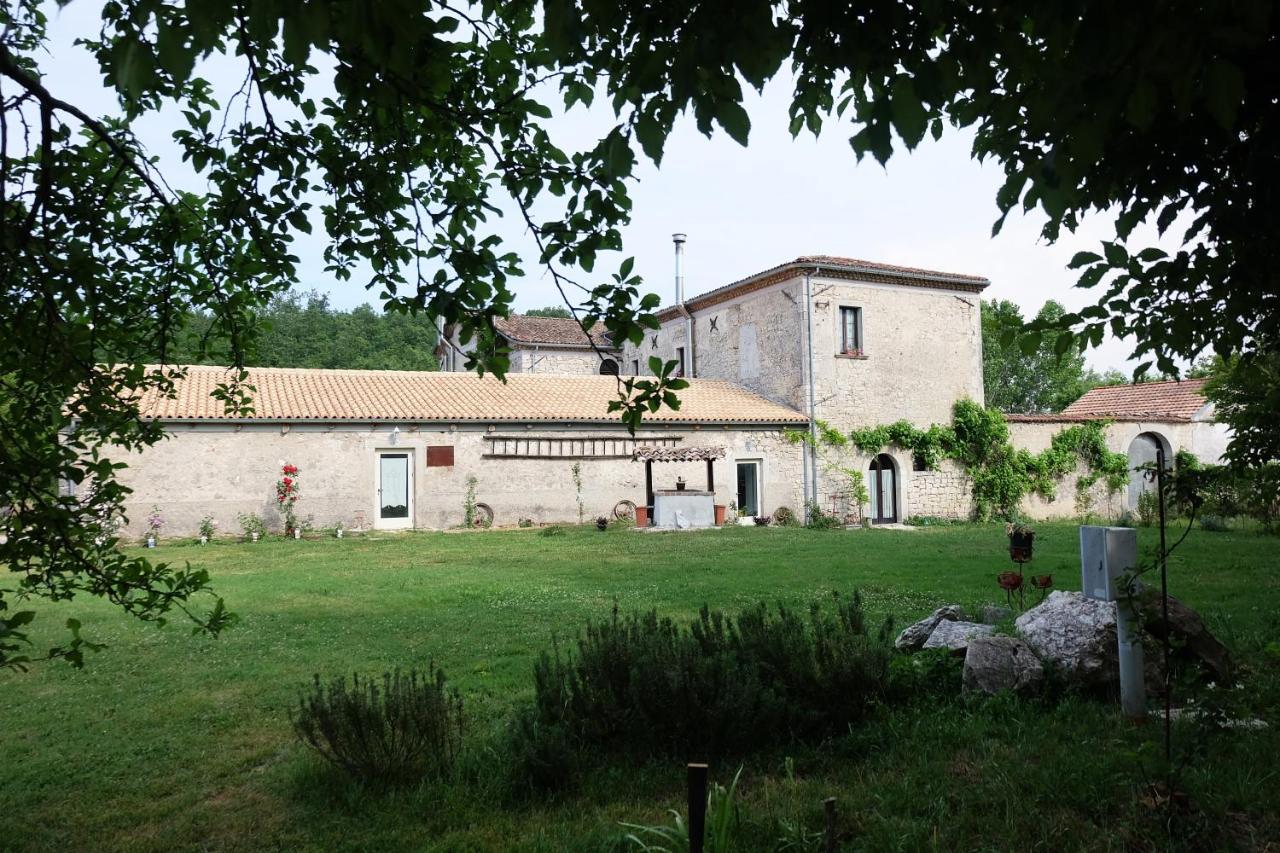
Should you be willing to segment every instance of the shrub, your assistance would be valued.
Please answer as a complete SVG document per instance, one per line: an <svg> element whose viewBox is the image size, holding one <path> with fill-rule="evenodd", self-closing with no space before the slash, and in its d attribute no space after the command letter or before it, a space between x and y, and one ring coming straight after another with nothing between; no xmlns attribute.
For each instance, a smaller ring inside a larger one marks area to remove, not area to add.
<svg viewBox="0 0 1280 853"><path fill-rule="evenodd" d="M265 535L266 529L265 523L259 515L250 513L241 513L236 516L246 538L251 538L255 533L260 537Z"/></svg>
<svg viewBox="0 0 1280 853"><path fill-rule="evenodd" d="M814 502L808 503L808 511L809 519L805 526L809 529L833 529L844 527L842 520L835 515L825 513L818 504Z"/></svg>
<svg viewBox="0 0 1280 853"><path fill-rule="evenodd" d="M703 607L698 618L682 626L653 612L620 615L616 605L610 619L589 625L576 641L576 653L563 653L558 645L535 665L534 701L519 712L512 730L511 758L517 781L533 789L561 787L587 756L610 750L636 757L660 755L707 759L749 753L762 745L819 737L848 730L883 695L888 681L889 625L873 635L866 627L859 595L824 608L815 603L806 616L781 606L771 610L762 603L732 618Z"/></svg>
<svg viewBox="0 0 1280 853"><path fill-rule="evenodd" d="M907 518L905 523L910 526L949 526L956 523L954 520L937 516L921 515L914 515Z"/></svg>
<svg viewBox="0 0 1280 853"><path fill-rule="evenodd" d="M784 506L776 509L773 515L773 520L775 524L781 527L788 527L797 526L799 522L794 511L788 507Z"/></svg>
<svg viewBox="0 0 1280 853"><path fill-rule="evenodd" d="M551 525L539 531L538 536L551 537L564 535L566 532L565 528L559 525Z"/></svg>
<svg viewBox="0 0 1280 853"><path fill-rule="evenodd" d="M1157 522L1159 510L1157 492L1153 489L1146 489L1140 493L1137 505L1137 513L1140 525L1148 528Z"/></svg>
<svg viewBox="0 0 1280 853"><path fill-rule="evenodd" d="M1205 515L1200 518L1200 525L1203 530L1211 532L1224 532L1229 530L1229 526L1226 519L1221 516L1209 514Z"/></svg>
<svg viewBox="0 0 1280 853"><path fill-rule="evenodd" d="M425 674L396 672L382 675L381 686L374 680L354 675L350 689L341 677L324 686L317 674L311 689L300 697L298 710L292 721L296 735L327 761L363 782L379 785L405 784L451 775L460 748L463 728L462 701L457 691L448 689L444 672L432 665Z"/></svg>

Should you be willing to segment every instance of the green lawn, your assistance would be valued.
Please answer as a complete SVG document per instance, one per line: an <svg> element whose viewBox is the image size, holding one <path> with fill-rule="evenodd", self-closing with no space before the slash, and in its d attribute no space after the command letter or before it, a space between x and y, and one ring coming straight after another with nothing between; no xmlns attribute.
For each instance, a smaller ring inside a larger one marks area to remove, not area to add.
<svg viewBox="0 0 1280 853"><path fill-rule="evenodd" d="M380 537L160 547L155 557L206 567L240 623L218 640L193 636L178 619L165 628L140 624L95 601L41 607L33 637L41 649L62 639L57 627L70 615L82 620L86 637L109 644L81 670L45 663L25 674L0 671L0 850L15 849L540 849L608 849L620 839L618 820L658 823L680 799L681 765L604 766L573 793L533 804L504 800L501 767L491 749L513 704L529 697L535 654L613 605L691 616L703 602L732 611L759 600L806 603L833 590L863 592L869 612L910 620L945 602L974 604L1002 599L993 577L1007 566L1002 528L992 525L900 531L723 530L672 534L579 530L550 538L533 531L409 534ZM1158 817L1139 798L1145 764L1132 753L1159 727L1127 727L1108 703L1069 698L1052 705L952 701L887 711L850 735L820 745L769 745L743 775L743 849L773 850L783 835L821 827L821 799L835 794L849 849L1137 849L1163 846ZM1194 806L1177 831L1189 847L1250 849L1280 834L1280 662L1264 646L1280 639L1280 539L1252 534L1195 532L1171 562L1171 591L1201 611L1245 665L1241 677L1253 711L1272 723L1268 730L1217 735L1191 763L1184 782ZM363 792L327 773L293 738L287 714L310 677L423 665L433 658L463 691L470 719L469 751L459 783L392 794ZM1075 527L1040 524L1035 568L1053 573L1059 588L1079 588Z"/></svg>

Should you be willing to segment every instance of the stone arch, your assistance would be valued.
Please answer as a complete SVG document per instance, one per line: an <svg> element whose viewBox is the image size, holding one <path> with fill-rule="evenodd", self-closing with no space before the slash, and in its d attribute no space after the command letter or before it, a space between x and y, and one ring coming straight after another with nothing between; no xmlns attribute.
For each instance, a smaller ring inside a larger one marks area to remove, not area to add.
<svg viewBox="0 0 1280 853"><path fill-rule="evenodd" d="M619 375L620 370L618 361L611 358L604 358L601 362L599 370L599 375L611 375L615 376Z"/></svg>
<svg viewBox="0 0 1280 853"><path fill-rule="evenodd" d="M1129 510L1137 510L1141 494L1155 489L1155 483L1146 479L1144 467L1156 463L1158 458L1162 456L1165 470L1171 469L1173 462L1172 448L1167 438L1155 431L1144 431L1136 436L1129 445L1127 453L1130 473L1126 505Z"/></svg>

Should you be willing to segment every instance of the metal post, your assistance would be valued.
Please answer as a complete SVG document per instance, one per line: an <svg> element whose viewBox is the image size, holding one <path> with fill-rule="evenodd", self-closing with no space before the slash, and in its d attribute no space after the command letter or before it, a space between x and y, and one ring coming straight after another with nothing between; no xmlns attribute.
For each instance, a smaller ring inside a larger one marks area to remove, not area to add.
<svg viewBox="0 0 1280 853"><path fill-rule="evenodd" d="M1082 526L1080 530L1080 543L1083 593L1086 597L1116 603L1119 671L1122 712L1130 719L1139 720L1146 717L1146 701L1143 652L1137 607L1126 589L1122 588L1121 580L1137 566L1137 532L1130 528Z"/></svg>
<svg viewBox="0 0 1280 853"><path fill-rule="evenodd" d="M836 797L829 797L824 802L825 815L826 819L825 840L825 853L836 853L837 848L836 813Z"/></svg>
<svg viewBox="0 0 1280 853"><path fill-rule="evenodd" d="M1163 638L1162 636L1164 712L1164 749L1166 766L1171 768L1171 679L1170 656L1170 628L1168 604L1167 571L1166 514L1164 476L1166 461L1163 445L1157 444L1156 461L1157 465L1156 478L1158 501L1160 543L1158 555L1160 570Z"/></svg>
<svg viewBox="0 0 1280 853"><path fill-rule="evenodd" d="M702 853L705 841L705 826L707 802L708 764L689 763L688 768L688 813L689 849L690 853Z"/></svg>

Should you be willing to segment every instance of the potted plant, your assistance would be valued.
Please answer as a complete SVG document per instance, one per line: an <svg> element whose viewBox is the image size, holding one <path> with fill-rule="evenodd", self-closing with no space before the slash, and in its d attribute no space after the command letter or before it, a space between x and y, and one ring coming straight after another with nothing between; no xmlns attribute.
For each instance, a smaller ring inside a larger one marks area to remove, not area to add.
<svg viewBox="0 0 1280 853"><path fill-rule="evenodd" d="M1028 562L1032 559L1035 533L1032 529L1019 522L1012 522L1006 525L1006 532L1009 540L1010 556L1013 561L1020 564Z"/></svg>
<svg viewBox="0 0 1280 853"><path fill-rule="evenodd" d="M676 491L684 491L686 488L686 482L683 477L678 477L676 483Z"/></svg>
<svg viewBox="0 0 1280 853"><path fill-rule="evenodd" d="M155 548L157 543L158 536L165 523L164 519L158 506L153 505L152 510L147 519L146 548Z"/></svg>
<svg viewBox="0 0 1280 853"><path fill-rule="evenodd" d="M201 519L199 526L199 540L202 545L207 544L214 535L216 523L211 516L207 515Z"/></svg>
<svg viewBox="0 0 1280 853"><path fill-rule="evenodd" d="M335 536L338 540L343 538L345 529L343 521L338 521L335 528Z"/></svg>
<svg viewBox="0 0 1280 853"><path fill-rule="evenodd" d="M765 515L763 516L756 516L752 519L755 526L768 526L772 520L770 516Z"/></svg>
<svg viewBox="0 0 1280 853"><path fill-rule="evenodd" d="M604 516L599 516L596 520L596 526L599 531L606 531L609 523L608 519Z"/></svg>

